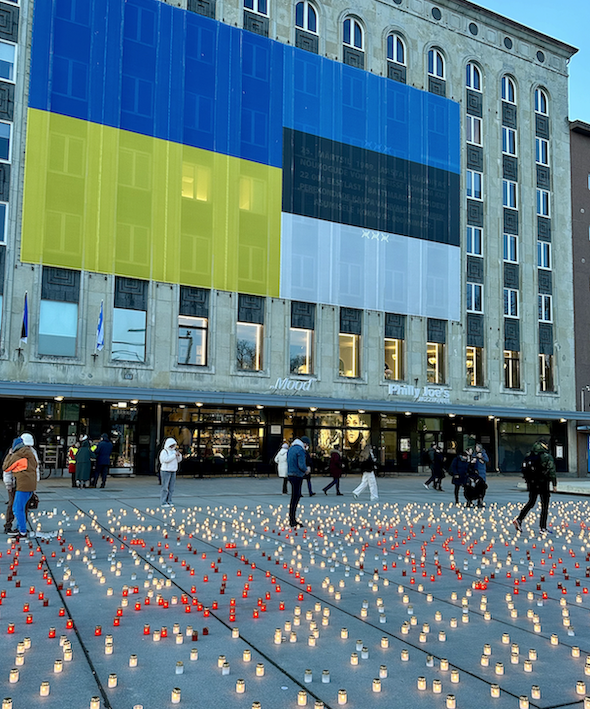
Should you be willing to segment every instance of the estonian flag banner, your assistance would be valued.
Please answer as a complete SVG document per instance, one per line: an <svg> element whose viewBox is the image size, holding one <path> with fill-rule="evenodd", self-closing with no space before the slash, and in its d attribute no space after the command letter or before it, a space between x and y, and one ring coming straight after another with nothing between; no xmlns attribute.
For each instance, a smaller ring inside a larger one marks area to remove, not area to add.
<svg viewBox="0 0 590 709"><path fill-rule="evenodd" d="M25 293L24 300L24 306L23 317L20 341L27 344L28 336L28 293Z"/></svg>
<svg viewBox="0 0 590 709"><path fill-rule="evenodd" d="M99 316L97 328L96 341L96 350L101 351L104 347L104 331L103 308L103 301L101 301L101 304Z"/></svg>

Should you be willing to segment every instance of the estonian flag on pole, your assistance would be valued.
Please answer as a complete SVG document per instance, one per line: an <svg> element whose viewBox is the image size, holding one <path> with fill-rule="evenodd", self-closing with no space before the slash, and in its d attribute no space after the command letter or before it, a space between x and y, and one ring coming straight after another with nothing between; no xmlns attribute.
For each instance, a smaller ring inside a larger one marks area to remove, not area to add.
<svg viewBox="0 0 590 709"><path fill-rule="evenodd" d="M28 294L26 291L24 298L24 306L23 317L20 341L27 344L28 336Z"/></svg>
<svg viewBox="0 0 590 709"><path fill-rule="evenodd" d="M96 339L96 350L101 351L104 347L104 331L103 308L103 301L101 301L101 305L100 310L98 321Z"/></svg>

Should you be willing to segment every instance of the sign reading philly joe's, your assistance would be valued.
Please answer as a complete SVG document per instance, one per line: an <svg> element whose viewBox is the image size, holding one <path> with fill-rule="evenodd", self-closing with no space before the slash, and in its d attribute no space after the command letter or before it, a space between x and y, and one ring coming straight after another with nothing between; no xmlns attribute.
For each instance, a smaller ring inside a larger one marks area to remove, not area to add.
<svg viewBox="0 0 590 709"><path fill-rule="evenodd" d="M441 388L428 386L420 387L409 385L390 383L388 389L389 396L401 396L410 398L417 402L446 404L450 402L450 390Z"/></svg>

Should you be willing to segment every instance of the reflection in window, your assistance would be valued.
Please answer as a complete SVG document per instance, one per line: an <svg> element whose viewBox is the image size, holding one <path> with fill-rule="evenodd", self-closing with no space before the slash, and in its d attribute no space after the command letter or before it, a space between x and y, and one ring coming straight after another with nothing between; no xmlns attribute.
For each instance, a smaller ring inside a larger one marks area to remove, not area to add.
<svg viewBox="0 0 590 709"><path fill-rule="evenodd" d="M358 378L360 375L360 348L361 336L354 334L347 334L339 333L339 376L351 378Z"/></svg>
<svg viewBox="0 0 590 709"><path fill-rule="evenodd" d="M537 213L539 216L550 217L550 195L549 191L541 189L537 189Z"/></svg>
<svg viewBox="0 0 590 709"><path fill-rule="evenodd" d="M517 263L518 261L518 236L511 234L503 234L503 259L508 262Z"/></svg>
<svg viewBox="0 0 590 709"><path fill-rule="evenodd" d="M515 209L517 208L517 183L513 181L507 180L503 180L503 206L508 208Z"/></svg>
<svg viewBox="0 0 590 709"><path fill-rule="evenodd" d="M467 346L466 351L466 360L467 386L484 387L483 359L483 348L479 347Z"/></svg>
<svg viewBox="0 0 590 709"><path fill-rule="evenodd" d="M504 350L504 383L506 388L515 389L520 389L520 353L517 351Z"/></svg>
<svg viewBox="0 0 590 709"><path fill-rule="evenodd" d="M48 355L68 357L75 357L78 322L78 303L41 300L40 306L38 348L39 355Z"/></svg>
<svg viewBox="0 0 590 709"><path fill-rule="evenodd" d="M466 189L467 197L480 200L482 199L482 187L483 177L482 173L477 172L470 170L466 170Z"/></svg>
<svg viewBox="0 0 590 709"><path fill-rule="evenodd" d="M504 316L515 317L515 318L519 316L518 299L519 301L519 291L515 289L509 288L504 288L503 296L504 298Z"/></svg>
<svg viewBox="0 0 590 709"><path fill-rule="evenodd" d="M16 49L15 45L0 41L0 78L9 80L10 81L15 81L15 53Z"/></svg>
<svg viewBox="0 0 590 709"><path fill-rule="evenodd" d="M537 244L538 247L537 250L538 263L537 264L539 268L547 269L551 269L551 242L538 241Z"/></svg>
<svg viewBox="0 0 590 709"><path fill-rule="evenodd" d="M467 311L472 312L483 312L483 286L482 284L466 282L466 301Z"/></svg>
<svg viewBox="0 0 590 709"><path fill-rule="evenodd" d="M503 126L502 129L502 149L503 153L513 156L516 156L517 152L516 135L516 130Z"/></svg>
<svg viewBox="0 0 590 709"><path fill-rule="evenodd" d="M146 335L147 315L146 311L120 308L113 309L112 359L116 361L145 362L146 356Z"/></svg>
<svg viewBox="0 0 590 709"><path fill-rule="evenodd" d="M539 354L539 379L540 391L545 392L550 392L554 391L553 355L545 354Z"/></svg>
<svg viewBox="0 0 590 709"><path fill-rule="evenodd" d="M362 51L364 50L364 35L362 26L356 19L348 18L344 21L343 28L343 40L344 44L355 48Z"/></svg>
<svg viewBox="0 0 590 709"><path fill-rule="evenodd" d="M445 347L444 343L437 343L427 342L427 383L442 384L445 380L445 376L444 357Z"/></svg>
<svg viewBox="0 0 590 709"><path fill-rule="evenodd" d="M306 0L301 1L303 2L298 2L296 6L296 18L295 23L297 27L306 31L317 34L318 31L317 26L317 12L314 6Z"/></svg>
<svg viewBox="0 0 590 709"><path fill-rule="evenodd" d="M385 365L384 369L385 379L390 380L397 380L399 381L404 379L403 356L403 346L404 340L395 338L387 338L386 336L384 351Z"/></svg>
<svg viewBox="0 0 590 709"><path fill-rule="evenodd" d="M198 317L184 316L180 315L178 320L179 324L178 331L178 363L199 366L206 366L207 362L207 336L208 322L206 318Z"/></svg>
<svg viewBox="0 0 590 709"><path fill-rule="evenodd" d="M402 38L396 34L390 34L387 38L387 58L391 61L404 65L406 64L406 55L405 44Z"/></svg>
<svg viewBox="0 0 590 709"><path fill-rule="evenodd" d="M209 168L201 165L197 165L189 163L183 163L182 186L182 197L205 202L209 200L211 192L211 172Z"/></svg>
<svg viewBox="0 0 590 709"><path fill-rule="evenodd" d="M546 322L552 322L552 296L547 294L538 294L538 313L539 321Z"/></svg>
<svg viewBox="0 0 590 709"><path fill-rule="evenodd" d="M313 341L314 331L310 329L290 328L290 345L289 349L290 365L290 372L298 374L313 374Z"/></svg>
<svg viewBox="0 0 590 709"><path fill-rule="evenodd" d="M481 129L482 123L481 119L473 116L468 115L466 118L466 142L471 143L478 145L482 145L482 133Z"/></svg>
<svg viewBox="0 0 590 709"><path fill-rule="evenodd" d="M262 371L263 339L263 325L259 324L237 322L237 365L240 370L258 371Z"/></svg>
<svg viewBox="0 0 590 709"><path fill-rule="evenodd" d="M483 231L481 228L472 226L467 226L466 250L468 254L479 256L482 256Z"/></svg>

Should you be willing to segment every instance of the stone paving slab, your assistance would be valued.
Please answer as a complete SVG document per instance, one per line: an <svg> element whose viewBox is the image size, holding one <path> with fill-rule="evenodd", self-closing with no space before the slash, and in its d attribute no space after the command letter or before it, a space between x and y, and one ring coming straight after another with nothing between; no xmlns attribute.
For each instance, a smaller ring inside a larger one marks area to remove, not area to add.
<svg viewBox="0 0 590 709"><path fill-rule="evenodd" d="M41 507L30 519L39 536L17 545L7 540L0 548L0 591L7 591L0 607L0 698L12 697L12 709L34 707L90 708L92 696L100 698L97 706L118 709L173 707L172 690L180 688L180 707L236 707L276 709L295 707L438 707L455 706L540 707L582 706L590 691L590 629L589 625L590 545L586 529L590 508L586 499L564 494L552 498L549 522L555 533L542 538L538 532L538 510L533 510L521 535L511 525L527 494L517 490L518 478L491 480L485 510L454 506L451 494L424 490L419 480L410 476L379 480L380 503L321 495L301 500L300 517L305 526L295 532L285 526L288 502L275 479L178 480L175 508L160 509L157 483L152 479L115 480L103 490L72 490L67 480L51 479L40 484ZM16 684L9 682L10 669L16 666L18 642L31 638ZM73 655L60 674L53 673L55 659L63 659L62 636L71 642ZM39 697L41 681L50 682L50 695ZM355 476L343 480L343 491L355 487ZM245 680L245 693L236 693L237 680ZM499 698L491 697L492 686L499 685ZM137 655L137 667L129 667L130 656ZM532 685L540 687L540 698L533 697ZM380 692L372 691L381 671ZM110 676L116 675L116 687L109 687ZM104 650L112 639L112 653Z"/></svg>

